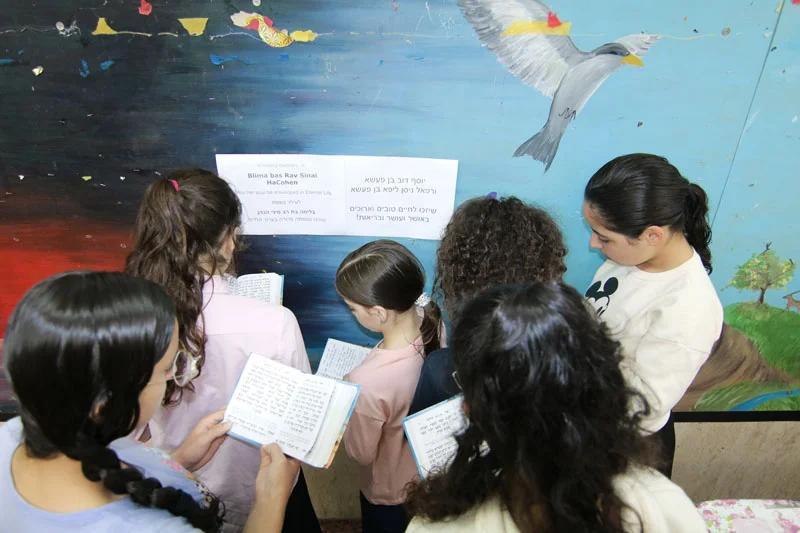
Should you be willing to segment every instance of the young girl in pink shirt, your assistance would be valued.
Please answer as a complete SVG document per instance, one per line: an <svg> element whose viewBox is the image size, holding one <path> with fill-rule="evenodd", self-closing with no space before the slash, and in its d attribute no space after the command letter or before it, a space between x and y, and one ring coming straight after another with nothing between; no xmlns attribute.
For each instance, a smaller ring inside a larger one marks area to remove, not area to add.
<svg viewBox="0 0 800 533"><path fill-rule="evenodd" d="M199 169L177 171L149 185L138 216L134 248L127 259L126 272L159 283L175 301L181 347L192 355L200 374L185 387L178 387L172 380L168 383L163 405L155 413L149 425L152 445L172 451L184 440L201 417L224 406L227 402L250 353L254 352L309 373L310 366L299 326L292 312L281 306L232 294L227 280L234 271L234 254L236 250L242 210L238 197L226 182L211 172ZM234 439L227 439L216 455L197 475L226 505L224 533L236 533L242 530L254 501L253 490L261 454L258 448ZM288 505L284 531L320 532L302 473Z"/></svg>
<svg viewBox="0 0 800 533"><path fill-rule="evenodd" d="M355 368L345 379L362 386L360 396L343 438L347 452L359 465L363 533L386 533L403 532L408 524L403 506L406 485L416 477L417 471L408 443L403 434L402 420L408 413L416 388L425 355L440 348L444 343L440 308L424 293L425 273L418 259L405 247L395 241L379 240L369 243L352 252L343 260L336 273L336 289L363 328L383 334L383 338L359 367Z"/></svg>

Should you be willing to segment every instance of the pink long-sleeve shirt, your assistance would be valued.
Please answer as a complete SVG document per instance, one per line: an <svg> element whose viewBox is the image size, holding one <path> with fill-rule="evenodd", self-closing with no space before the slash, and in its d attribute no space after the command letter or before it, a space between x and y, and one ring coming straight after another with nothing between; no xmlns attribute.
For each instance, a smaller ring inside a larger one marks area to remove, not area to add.
<svg viewBox="0 0 800 533"><path fill-rule="evenodd" d="M255 352L308 373L310 366L303 339L296 319L292 312L281 306L231 294L226 281L221 276L213 276L203 287L203 317L207 339L205 347L205 362L200 376L193 381L195 391L185 390L179 404L159 408L149 424L152 445L168 451L176 449L184 440L202 417L223 407L229 399L250 353ZM242 530L254 502L254 484L260 461L259 448L228 437L211 461L195 473L226 506L225 518L227 531Z"/></svg>
<svg viewBox="0 0 800 533"><path fill-rule="evenodd" d="M422 339L418 338L415 342L402 349L388 350L380 348L380 344L369 354L362 364L353 370L345 379L362 386L361 392L343 438L347 454L358 463L360 478L359 488L369 502L379 505L395 505L405 502L405 486L417 476L418 472L408 442L404 437L402 421L407 414L415 392L423 362Z"/></svg>

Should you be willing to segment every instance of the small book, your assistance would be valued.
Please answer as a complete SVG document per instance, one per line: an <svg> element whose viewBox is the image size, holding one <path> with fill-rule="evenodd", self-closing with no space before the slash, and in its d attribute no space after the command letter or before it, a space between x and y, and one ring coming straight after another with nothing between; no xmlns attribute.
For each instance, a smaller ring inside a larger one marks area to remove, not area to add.
<svg viewBox="0 0 800 533"><path fill-rule="evenodd" d="M237 277L229 276L226 277L229 287L230 292L236 295L248 297L275 304L282 305L284 281L284 276L276 273L256 273Z"/></svg>
<svg viewBox="0 0 800 533"><path fill-rule="evenodd" d="M371 348L360 346L329 338L327 342L317 370L316 375L319 376L337 380L341 380L355 368L362 363L372 350Z"/></svg>
<svg viewBox="0 0 800 533"><path fill-rule="evenodd" d="M280 446L283 452L312 466L326 468L331 464L360 392L360 386L307 374L255 353L251 353L228 403L224 419L234 423L228 435L251 444L258 445L274 442Z"/></svg>
<svg viewBox="0 0 800 533"><path fill-rule="evenodd" d="M467 423L462 407L463 395L458 395L405 418L403 422L403 427L411 448L421 478L425 478L433 469L445 469L454 457L458 447L455 436L465 428Z"/></svg>

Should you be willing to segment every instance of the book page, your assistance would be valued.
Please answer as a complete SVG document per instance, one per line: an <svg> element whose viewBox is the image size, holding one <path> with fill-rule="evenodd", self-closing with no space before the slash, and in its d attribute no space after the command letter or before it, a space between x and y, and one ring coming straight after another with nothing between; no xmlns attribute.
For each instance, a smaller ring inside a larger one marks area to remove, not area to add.
<svg viewBox="0 0 800 533"><path fill-rule="evenodd" d="M279 434L277 441L284 453L300 459L304 459L315 443L328 409L336 382L305 374L301 384L294 391L293 397L287 407L283 425Z"/></svg>
<svg viewBox="0 0 800 533"><path fill-rule="evenodd" d="M360 386L355 384L340 382L334 382L334 391L329 404L328 413L325 418L316 442L306 457L305 462L310 465L320 468L328 468L332 462L360 393Z"/></svg>
<svg viewBox="0 0 800 533"><path fill-rule="evenodd" d="M457 443L454 436L466 426L466 420L462 408L463 396L460 395L449 400L440 403L404 419L403 425L417 463L420 475L423 479L433 468L445 468L453 458L457 449Z"/></svg>
<svg viewBox="0 0 800 533"><path fill-rule="evenodd" d="M258 444L274 442L283 424L288 407L302 378L302 373L292 368L277 363L257 354L251 354L240 377L226 410L224 420L234 422L231 433Z"/></svg>
<svg viewBox="0 0 800 533"><path fill-rule="evenodd" d="M371 352L371 348L363 347L329 338L326 344L316 375L332 379L341 380L351 371L362 363L367 356Z"/></svg>
<svg viewBox="0 0 800 533"><path fill-rule="evenodd" d="M231 292L237 295L256 299L267 302L279 304L282 304L283 279L280 275L273 273L259 273L241 276L237 278L231 277L227 278Z"/></svg>

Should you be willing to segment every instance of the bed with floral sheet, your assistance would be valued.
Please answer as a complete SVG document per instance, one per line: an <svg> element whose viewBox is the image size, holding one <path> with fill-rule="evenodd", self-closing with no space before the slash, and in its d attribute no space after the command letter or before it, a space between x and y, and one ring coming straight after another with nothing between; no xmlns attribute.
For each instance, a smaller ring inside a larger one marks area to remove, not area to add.
<svg viewBox="0 0 800 533"><path fill-rule="evenodd" d="M753 500L739 499L737 500L714 500L700 503L697 507L707 525L709 533L800 533L800 501L780 500Z"/></svg>

